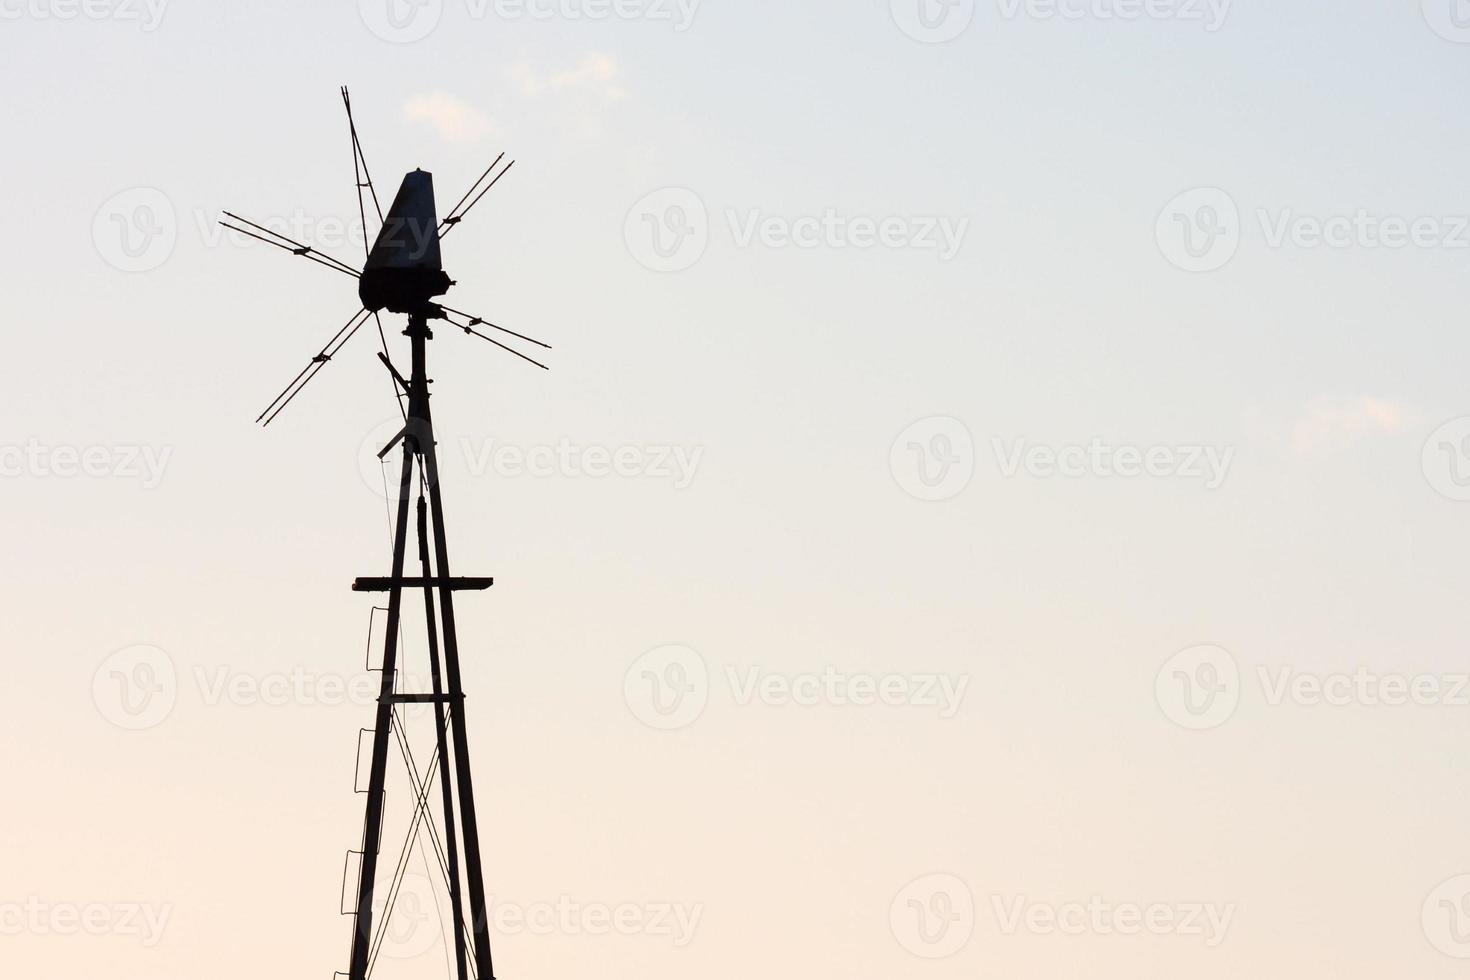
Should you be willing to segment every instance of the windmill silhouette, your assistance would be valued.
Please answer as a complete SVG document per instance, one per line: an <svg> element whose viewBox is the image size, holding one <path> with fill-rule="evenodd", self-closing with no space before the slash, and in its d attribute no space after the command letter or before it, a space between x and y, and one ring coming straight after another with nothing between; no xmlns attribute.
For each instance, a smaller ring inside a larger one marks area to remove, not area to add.
<svg viewBox="0 0 1470 980"><path fill-rule="evenodd" d="M438 220L432 175L419 169L406 174L386 216L382 213L353 119L349 92L340 90L350 132L360 219L365 230L368 199L381 225L360 269L228 211L223 226L356 279L360 308L255 420L268 427L370 319L376 324L382 349L377 355L391 377L404 426L378 455L380 461L401 444L402 460L393 535L391 575L356 579L353 591L388 594L381 682L374 723L362 845L353 908L354 925L349 980L366 980L378 960L412 846L426 827L450 896L457 980L493 980L484 880L465 716L454 598L460 591L482 591L494 584L491 578L454 577L451 573L426 364L431 321L443 321L544 369L546 365L475 328L482 326L548 350L549 345L437 302L455 284L443 270L441 241L515 164L497 157L442 221ZM415 802L407 839L381 905L381 922L374 923L389 749L395 738L407 764ZM422 591L431 684L430 691L401 691L397 674L404 589ZM403 733L402 706L432 704L436 747L426 770L419 771ZM412 362L406 378L389 358L382 312L406 315ZM416 488L417 576L405 576L412 496ZM441 841L429 796L437 778L444 826Z"/></svg>

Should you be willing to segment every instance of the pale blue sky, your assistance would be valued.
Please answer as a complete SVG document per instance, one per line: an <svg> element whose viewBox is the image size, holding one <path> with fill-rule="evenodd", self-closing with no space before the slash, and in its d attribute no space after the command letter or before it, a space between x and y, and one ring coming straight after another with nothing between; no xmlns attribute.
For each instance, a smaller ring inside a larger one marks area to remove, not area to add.
<svg viewBox="0 0 1470 980"><path fill-rule="evenodd" d="M2 451L29 446L163 453L156 487L127 472L69 478L28 466L1 479L9 560L0 563L14 704L0 722L4 769L30 797L5 819L0 901L149 902L174 909L163 941L0 934L0 972L62 980L102 967L125 980L345 970L348 925L334 915L341 859L361 824L349 760L370 705L208 703L219 676L358 675L368 605L346 589L354 575L387 574L383 505L359 466L393 409L371 337L360 335L269 431L249 422L355 307L351 281L260 245L215 237L222 208L262 221L305 220L306 235L351 262L361 251L332 232L357 214L337 86L347 84L382 197L415 165L435 172L442 211L501 149L519 162L443 247L455 305L554 343L549 374L445 329L432 348L457 571L497 576L497 589L462 612L478 777L487 788L493 888L507 900L688 901L704 907L697 939L681 950L656 937L505 936L500 975L916 977L1453 976L1463 969L1421 914L1432 890L1469 869L1463 707L1270 705L1263 671L1453 676L1467 671L1461 612L1470 529L1447 453L1470 425L1430 434L1464 416L1470 148L1463 117L1470 47L1435 34L1436 2L1234 3L1218 32L1189 21L1007 18L994 0L950 43L923 44L901 31L886 0L703 1L685 32L659 21L511 20L450 0L427 38L394 45L369 30L373 2L167 3L154 30L121 18L55 20L61 0L0 0L5 294L9 303ZM1183 937L1005 935L993 905L1034 900L1237 904L1231 934L1214 950ZM755 665L773 672L941 673L969 678L963 711L741 704L726 679ZM1113 446L1229 449L1225 479L1005 476L999 446L1081 447L1096 439ZM787 224L826 213L965 225L959 250L742 246L737 229L753 217ZM1155 700L1160 665L1197 644L1220 644L1241 668L1240 710L1214 731L1184 732ZM710 669L708 713L680 732L651 730L623 694L630 665L668 643L696 649ZM950 959L917 958L889 920L901 888L936 871L965 880L979 907L974 939ZM484 465L496 445L532 450L561 445L698 453L693 479L515 475ZM146 732L119 729L91 685L110 654L140 643L163 650L179 677L174 711ZM1187 273L1155 228L1177 194L1218 187L1240 214L1234 256L1214 271ZM707 250L681 271L651 272L636 205L666 187L692 192L706 213ZM1271 247L1271 224L1357 214L1434 223L1435 247ZM900 433L935 416L942 435L968 434L974 479L944 501L918 501ZM108 208L137 187L163 195L177 243L145 271L121 271ZM433 960L395 964L396 976L432 975Z"/></svg>

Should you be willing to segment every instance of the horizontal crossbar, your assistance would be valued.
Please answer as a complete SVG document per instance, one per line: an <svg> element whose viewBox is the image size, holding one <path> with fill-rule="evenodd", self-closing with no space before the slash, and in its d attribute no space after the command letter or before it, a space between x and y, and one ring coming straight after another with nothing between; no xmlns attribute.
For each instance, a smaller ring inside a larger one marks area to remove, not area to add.
<svg viewBox="0 0 1470 980"><path fill-rule="evenodd" d="M436 589L447 587L453 591L485 591L493 585L493 578L457 577L448 579L440 578L405 577L396 580L401 588L422 588L426 585ZM390 577L359 577L353 583L352 590L356 592L387 592L393 589L394 579Z"/></svg>

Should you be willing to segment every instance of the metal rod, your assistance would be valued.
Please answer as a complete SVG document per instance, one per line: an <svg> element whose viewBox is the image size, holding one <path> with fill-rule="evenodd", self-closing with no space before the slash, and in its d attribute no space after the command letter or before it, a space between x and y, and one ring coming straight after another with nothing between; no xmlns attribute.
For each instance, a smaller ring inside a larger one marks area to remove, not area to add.
<svg viewBox="0 0 1470 980"><path fill-rule="evenodd" d="M548 366L512 348L469 327L455 324L467 334L473 335L507 351L545 370L550 370Z"/></svg>
<svg viewBox="0 0 1470 980"><path fill-rule="evenodd" d="M483 870L464 710L455 710L451 715L454 755L464 841L477 973L481 980L493 980L494 974L490 945ZM432 414L423 377L426 339L429 333L426 317L412 316L409 327L414 353L414 382L421 392L420 409L426 428L426 437L420 447L429 494L438 578L452 580L448 552L443 503L435 442L432 436ZM463 697L463 691L452 588L441 586L440 603L448 693L453 698ZM354 976L351 980L365 980Z"/></svg>
<svg viewBox="0 0 1470 980"><path fill-rule="evenodd" d="M458 980L468 980L468 974L456 826L454 815L454 799L446 731L444 699L427 528L427 507L422 492L419 497L417 511L417 534L424 586L423 590L427 624L430 665L439 755L440 780L445 821L445 838Z"/></svg>
<svg viewBox="0 0 1470 980"><path fill-rule="evenodd" d="M441 223L441 229L448 224L456 223L459 219L454 217L460 206L474 193L481 183L494 169L504 157L506 153L502 152L476 181L450 211L448 216Z"/></svg>
<svg viewBox="0 0 1470 980"><path fill-rule="evenodd" d="M446 221L447 226L440 233L441 239L451 231L485 195L491 189L508 173L516 161L512 160L459 214L453 217L452 221Z"/></svg>
<svg viewBox="0 0 1470 980"><path fill-rule="evenodd" d="M438 304L438 309L446 313L456 315L471 321L467 326L485 325L502 332L534 344L548 350L553 349L550 345L535 339L500 326L477 316ZM465 325L455 323L446 317L446 321L464 330Z"/></svg>
<svg viewBox="0 0 1470 980"><path fill-rule="evenodd" d="M318 256L345 271L355 276L359 275L357 271L347 264L321 251L292 239L269 228L251 221L231 212L223 211L224 215L274 237L288 244L291 250L301 254ZM241 229L233 229L246 234L251 234ZM279 244L274 241L270 244Z"/></svg>

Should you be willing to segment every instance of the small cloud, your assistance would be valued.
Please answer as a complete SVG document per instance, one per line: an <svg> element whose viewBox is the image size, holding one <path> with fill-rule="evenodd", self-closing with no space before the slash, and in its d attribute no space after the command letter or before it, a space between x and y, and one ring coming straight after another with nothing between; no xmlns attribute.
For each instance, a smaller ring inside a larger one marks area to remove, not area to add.
<svg viewBox="0 0 1470 980"><path fill-rule="evenodd" d="M619 101L627 95L620 83L621 67L613 56L590 51L573 67L542 76L529 64L521 63L509 68L509 75L524 95L537 96L547 91L588 94L605 102Z"/></svg>
<svg viewBox="0 0 1470 980"><path fill-rule="evenodd" d="M404 117L410 121L429 123L444 140L451 142L463 142L475 140L489 132L492 127L489 119L482 113L467 103L443 92L410 98L404 105Z"/></svg>
<svg viewBox="0 0 1470 980"><path fill-rule="evenodd" d="M1387 399L1363 397L1346 401L1318 398L1309 404L1303 416L1296 421L1291 432L1292 450L1301 456L1347 449L1372 436L1398 434L1415 423L1416 413L1402 405Z"/></svg>

